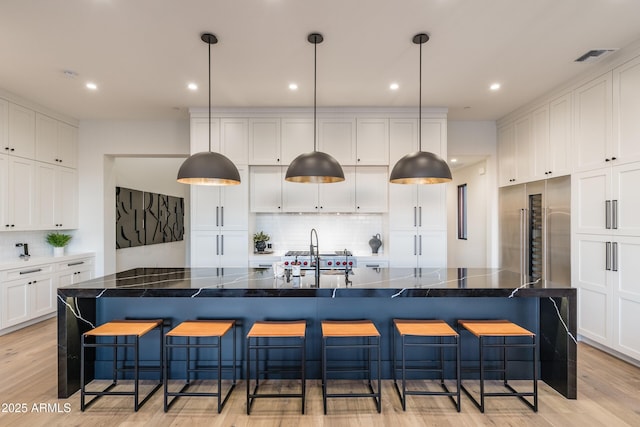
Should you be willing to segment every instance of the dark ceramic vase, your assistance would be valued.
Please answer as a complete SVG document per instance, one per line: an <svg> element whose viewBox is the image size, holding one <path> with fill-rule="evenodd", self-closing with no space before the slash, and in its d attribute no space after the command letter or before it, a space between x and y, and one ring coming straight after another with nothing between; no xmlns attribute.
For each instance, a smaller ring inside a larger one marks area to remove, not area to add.
<svg viewBox="0 0 640 427"><path fill-rule="evenodd" d="M257 252L264 252L264 251L266 247L266 242L264 241L258 241L256 242L255 243L255 247Z"/></svg>
<svg viewBox="0 0 640 427"><path fill-rule="evenodd" d="M381 247L382 243L380 239L380 234L376 234L369 240L369 244L371 248L372 252L372 254L377 254L380 247Z"/></svg>

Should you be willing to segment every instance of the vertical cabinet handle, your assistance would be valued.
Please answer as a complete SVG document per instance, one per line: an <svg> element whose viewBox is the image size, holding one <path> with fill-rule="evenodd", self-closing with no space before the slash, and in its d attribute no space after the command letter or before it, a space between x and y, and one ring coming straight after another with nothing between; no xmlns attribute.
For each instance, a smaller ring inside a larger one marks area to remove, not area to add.
<svg viewBox="0 0 640 427"><path fill-rule="evenodd" d="M419 255L422 255L422 235L420 235L419 238Z"/></svg>
<svg viewBox="0 0 640 427"><path fill-rule="evenodd" d="M419 223L418 223L421 228L422 224L422 208L420 205L419 209L419 213L418 217Z"/></svg>
<svg viewBox="0 0 640 427"><path fill-rule="evenodd" d="M611 200L606 200L605 203L605 225L606 229L611 229Z"/></svg>
<svg viewBox="0 0 640 427"><path fill-rule="evenodd" d="M611 213L612 221L612 228L614 229L618 229L618 200L612 200L612 215Z"/></svg>
<svg viewBox="0 0 640 427"><path fill-rule="evenodd" d="M224 235L221 235L221 253L219 254L224 255Z"/></svg>
<svg viewBox="0 0 640 427"><path fill-rule="evenodd" d="M618 243L613 241L612 246L613 246L612 251L612 271L617 272L618 270Z"/></svg>
<svg viewBox="0 0 640 427"><path fill-rule="evenodd" d="M417 255L417 237L418 236L414 235L414 255Z"/></svg>
<svg viewBox="0 0 640 427"><path fill-rule="evenodd" d="M417 226L417 208L418 207L414 206L414 227Z"/></svg>
<svg viewBox="0 0 640 427"><path fill-rule="evenodd" d="M221 236L217 235L216 236L216 255L217 255L221 254L219 252L219 237Z"/></svg>
<svg viewBox="0 0 640 427"><path fill-rule="evenodd" d="M221 217L221 222L220 226L224 226L224 207L222 207L224 206L220 207Z"/></svg>
<svg viewBox="0 0 640 427"><path fill-rule="evenodd" d="M216 226L219 226L219 208L220 207L216 206Z"/></svg>
<svg viewBox="0 0 640 427"><path fill-rule="evenodd" d="M606 260L605 264L605 269L609 271L611 270L611 242L606 242L606 252L605 256Z"/></svg>

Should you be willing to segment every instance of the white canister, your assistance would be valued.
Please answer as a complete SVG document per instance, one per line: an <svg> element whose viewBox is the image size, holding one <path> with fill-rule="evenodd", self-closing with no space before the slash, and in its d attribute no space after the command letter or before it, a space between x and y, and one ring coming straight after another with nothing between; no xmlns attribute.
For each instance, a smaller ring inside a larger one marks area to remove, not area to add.
<svg viewBox="0 0 640 427"><path fill-rule="evenodd" d="M292 276L295 277L300 277L301 271L300 265L299 264L297 265L292 265Z"/></svg>

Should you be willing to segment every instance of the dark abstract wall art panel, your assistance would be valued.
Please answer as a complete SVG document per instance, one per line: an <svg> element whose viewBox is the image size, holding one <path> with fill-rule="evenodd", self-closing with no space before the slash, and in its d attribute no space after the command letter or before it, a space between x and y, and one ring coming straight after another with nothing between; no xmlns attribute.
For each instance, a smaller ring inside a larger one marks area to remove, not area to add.
<svg viewBox="0 0 640 427"><path fill-rule="evenodd" d="M183 198L116 187L116 226L117 230L116 249L120 248L180 241L184 239L184 202ZM128 236L135 236L134 241Z"/></svg>
<svg viewBox="0 0 640 427"><path fill-rule="evenodd" d="M131 247L141 246L145 244L144 228L143 193L142 191L128 189L126 188L116 187L116 249Z"/></svg>

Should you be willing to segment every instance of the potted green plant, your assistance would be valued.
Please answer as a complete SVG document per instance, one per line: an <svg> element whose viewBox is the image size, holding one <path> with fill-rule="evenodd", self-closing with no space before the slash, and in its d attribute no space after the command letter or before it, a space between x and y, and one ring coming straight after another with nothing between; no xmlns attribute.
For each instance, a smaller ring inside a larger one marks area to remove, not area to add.
<svg viewBox="0 0 640 427"><path fill-rule="evenodd" d="M266 242L270 240L270 236L262 231L261 231L259 232L258 232L253 235L253 239L256 251L257 252L264 252L264 251L266 247Z"/></svg>
<svg viewBox="0 0 640 427"><path fill-rule="evenodd" d="M55 232L53 233L49 233L46 237L46 242L53 246L54 252L54 256L56 257L64 255L64 247L68 244L72 237L71 235L60 233Z"/></svg>

